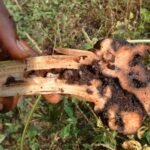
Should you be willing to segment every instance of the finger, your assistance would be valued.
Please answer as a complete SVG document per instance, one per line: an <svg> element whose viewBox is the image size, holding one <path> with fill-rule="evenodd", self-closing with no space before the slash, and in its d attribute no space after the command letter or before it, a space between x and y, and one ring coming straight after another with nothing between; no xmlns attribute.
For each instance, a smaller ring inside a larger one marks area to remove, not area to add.
<svg viewBox="0 0 150 150"><path fill-rule="evenodd" d="M1 49L6 51L11 58L16 59L23 59L27 57L35 55L34 54L34 53L23 41L19 40L18 35L17 37L16 27L14 22L8 11L5 6L2 0L0 2L0 45Z"/></svg>
<svg viewBox="0 0 150 150"><path fill-rule="evenodd" d="M9 111L14 109L16 106L20 98L19 96L14 96L16 97L8 97L0 98L0 112L5 113Z"/></svg>
<svg viewBox="0 0 150 150"><path fill-rule="evenodd" d="M43 99L47 100L48 103L52 103L55 104L60 102L61 100L61 96L57 94L47 94L42 96L45 98Z"/></svg>

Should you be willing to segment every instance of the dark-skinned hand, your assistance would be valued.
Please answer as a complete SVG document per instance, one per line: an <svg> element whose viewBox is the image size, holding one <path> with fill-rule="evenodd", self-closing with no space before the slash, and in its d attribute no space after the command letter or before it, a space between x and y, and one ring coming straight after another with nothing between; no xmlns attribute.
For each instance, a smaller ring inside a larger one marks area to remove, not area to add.
<svg viewBox="0 0 150 150"><path fill-rule="evenodd" d="M32 57L37 55L37 53L32 50L25 42L20 39L19 38L17 34L15 23L12 18L5 6L3 2L3 0L0 0L0 61L4 60L13 59L22 60L28 57ZM14 96L16 97L7 97L1 98L0 96L0 112L7 112L11 110L16 107L17 103L20 98L19 96ZM49 102L52 103L56 103L60 101L60 96L56 94L50 94L52 95L47 94L42 96Z"/></svg>

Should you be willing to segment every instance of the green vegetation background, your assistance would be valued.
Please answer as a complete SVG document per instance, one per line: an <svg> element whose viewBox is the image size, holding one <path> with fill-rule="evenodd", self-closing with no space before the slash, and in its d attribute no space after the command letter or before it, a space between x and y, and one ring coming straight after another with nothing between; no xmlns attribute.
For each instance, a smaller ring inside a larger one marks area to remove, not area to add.
<svg viewBox="0 0 150 150"><path fill-rule="evenodd" d="M53 47L66 47L87 49L91 48L96 41L101 38L110 37L130 39L146 39L150 38L150 0L5 0L6 4L15 20L20 37L26 41L33 48L39 50L51 49ZM129 136L124 136L112 131L106 127L101 127L101 121L92 110L92 106L86 103L77 100L64 97L65 100L56 105L50 104L43 100L39 101L31 118L29 127L25 135L25 138L23 142L24 146L24 150L86 150L119 150L123 149L122 144L130 146L132 150L138 150L142 149L146 150L150 150L150 129L150 117L147 117L142 127L137 134ZM14 111L6 114L0 114L0 150L19 150L22 137L22 133L27 122L27 118L37 98L38 97L31 97L29 98L25 98ZM147 64L150 65L150 59L148 59Z"/></svg>

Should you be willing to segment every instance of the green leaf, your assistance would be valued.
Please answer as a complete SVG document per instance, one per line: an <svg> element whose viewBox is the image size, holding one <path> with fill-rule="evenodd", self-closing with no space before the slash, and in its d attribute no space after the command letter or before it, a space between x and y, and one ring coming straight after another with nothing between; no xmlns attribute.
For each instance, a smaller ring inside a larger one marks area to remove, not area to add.
<svg viewBox="0 0 150 150"><path fill-rule="evenodd" d="M71 106L68 105L70 104L65 103L64 108L65 112L67 113L68 117L73 118L74 118L73 110Z"/></svg>
<svg viewBox="0 0 150 150"><path fill-rule="evenodd" d="M0 134L0 143L2 143L6 137L6 134Z"/></svg>
<svg viewBox="0 0 150 150"><path fill-rule="evenodd" d="M146 131L148 132L145 132L144 136L146 139L149 145L150 143L150 131Z"/></svg>
<svg viewBox="0 0 150 150"><path fill-rule="evenodd" d="M86 143L86 144L81 145L83 146L85 150L91 150L92 148L92 146L91 145Z"/></svg>
<svg viewBox="0 0 150 150"><path fill-rule="evenodd" d="M102 131L95 136L95 140L93 140L97 143L103 144L110 147L115 148L116 144L116 139L115 141L116 133L117 132L110 132L106 130L103 131L101 130Z"/></svg>
<svg viewBox="0 0 150 150"><path fill-rule="evenodd" d="M150 21L150 11L146 9L142 8L141 10L141 14L143 18L144 22L145 22L149 23Z"/></svg>
<svg viewBox="0 0 150 150"><path fill-rule="evenodd" d="M68 137L70 134L71 125L70 124L66 126L61 130L61 132L60 136L64 139Z"/></svg>
<svg viewBox="0 0 150 150"><path fill-rule="evenodd" d="M71 132L73 136L75 136L77 138L79 131L77 127L76 128L76 124L73 124L72 129L71 127Z"/></svg>
<svg viewBox="0 0 150 150"><path fill-rule="evenodd" d="M89 43L85 43L82 47L82 49L88 50L89 49L93 48L93 45Z"/></svg>
<svg viewBox="0 0 150 150"><path fill-rule="evenodd" d="M4 150L5 149L1 146L3 145L0 145L0 150Z"/></svg>
<svg viewBox="0 0 150 150"><path fill-rule="evenodd" d="M34 127L33 127L29 130L28 134L29 133L30 138L33 138L38 135L38 130Z"/></svg>
<svg viewBox="0 0 150 150"><path fill-rule="evenodd" d="M39 142L38 144L35 138L29 141L31 150L38 150L40 146L39 147Z"/></svg>

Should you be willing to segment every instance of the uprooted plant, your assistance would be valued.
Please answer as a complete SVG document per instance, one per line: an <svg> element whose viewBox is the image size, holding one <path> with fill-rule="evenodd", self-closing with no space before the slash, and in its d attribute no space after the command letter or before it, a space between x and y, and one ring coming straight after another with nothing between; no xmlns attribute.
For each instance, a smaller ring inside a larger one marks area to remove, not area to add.
<svg viewBox="0 0 150 150"><path fill-rule="evenodd" d="M0 97L23 95L48 94L56 93L59 94L65 94L84 99L89 102L93 102L95 105L94 110L98 112L106 123L112 129L124 134L128 134L135 133L142 123L147 113L150 113L150 71L144 64L144 59L150 51L150 47L145 45L132 45L124 41L120 40L104 39L104 40L97 42L92 51L87 51L62 48L55 49L56 54L52 55L48 55L29 58L23 62L15 61L6 61L0 62ZM1 109L5 109L4 105Z"/></svg>

